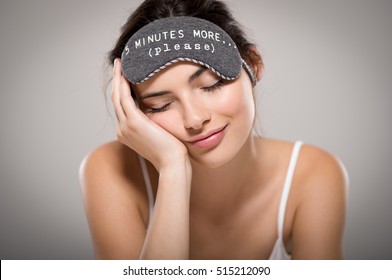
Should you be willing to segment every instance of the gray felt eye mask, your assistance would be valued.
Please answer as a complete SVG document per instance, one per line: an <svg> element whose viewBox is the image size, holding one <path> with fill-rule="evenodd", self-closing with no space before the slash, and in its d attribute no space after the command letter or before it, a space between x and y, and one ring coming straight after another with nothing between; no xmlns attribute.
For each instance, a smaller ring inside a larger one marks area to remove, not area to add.
<svg viewBox="0 0 392 280"><path fill-rule="evenodd" d="M235 80L239 75L243 66L250 76L253 84L256 84L256 79L249 67L241 57L235 43L225 31L216 25L208 21L199 18L191 17L170 17L157 20L145 26L136 32L129 40L126 45L122 54L122 71L127 80L134 84L142 83L160 71L173 64L178 62L185 61L197 63L210 69L218 76L226 80Z"/></svg>

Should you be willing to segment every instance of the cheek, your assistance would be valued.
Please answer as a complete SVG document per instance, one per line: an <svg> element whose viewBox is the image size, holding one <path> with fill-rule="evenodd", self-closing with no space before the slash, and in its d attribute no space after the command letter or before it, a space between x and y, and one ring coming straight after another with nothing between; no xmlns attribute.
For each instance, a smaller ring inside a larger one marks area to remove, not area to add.
<svg viewBox="0 0 392 280"><path fill-rule="evenodd" d="M239 118L243 121L250 120L252 123L255 115L255 107L252 90L251 88L248 88L246 84L239 83L229 87L226 93L221 95L219 102L217 102L216 111L217 112L223 115Z"/></svg>
<svg viewBox="0 0 392 280"><path fill-rule="evenodd" d="M176 110L170 110L168 111L163 113L159 113L154 115L149 116L150 120L154 122L162 128L171 134L178 138L180 137L179 132L179 128L182 124L181 119Z"/></svg>

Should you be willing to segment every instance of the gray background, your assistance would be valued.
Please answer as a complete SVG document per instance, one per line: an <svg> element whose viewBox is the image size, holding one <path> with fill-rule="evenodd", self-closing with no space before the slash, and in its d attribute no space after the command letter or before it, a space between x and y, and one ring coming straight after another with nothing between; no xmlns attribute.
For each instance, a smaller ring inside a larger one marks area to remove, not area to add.
<svg viewBox="0 0 392 280"><path fill-rule="evenodd" d="M78 181L78 167L84 155L100 144L115 138L114 122L106 107L103 91L105 53L111 48L128 14L140 1L107 1L1 0L0 5L0 200L0 259L92 259L93 253ZM261 1L228 1L238 19L257 43L264 58L265 70L263 81L256 87L260 97L259 112L263 134L270 137L292 140L300 139L327 149L338 156L347 166L351 181L345 239L346 259L392 259L391 187L392 177L391 129L392 49L392 1L373 0L293 1L289 0Z"/></svg>

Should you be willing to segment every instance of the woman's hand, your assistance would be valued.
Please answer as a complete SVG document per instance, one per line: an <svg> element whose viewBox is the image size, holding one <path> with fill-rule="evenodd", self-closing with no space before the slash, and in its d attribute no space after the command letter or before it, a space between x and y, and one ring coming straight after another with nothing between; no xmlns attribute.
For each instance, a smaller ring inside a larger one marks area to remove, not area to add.
<svg viewBox="0 0 392 280"><path fill-rule="evenodd" d="M129 83L122 74L119 59L114 61L114 70L112 94L112 98L117 118L117 136L120 142L129 147L152 163L159 173L158 191L155 200L154 208L140 255L140 259L187 259L189 255L189 216L190 192L192 172L187 149L183 143L148 118L136 105L131 96L131 91ZM167 226L174 223L175 227Z"/></svg>
<svg viewBox="0 0 392 280"><path fill-rule="evenodd" d="M126 78L122 75L120 59L114 60L114 69L112 91L112 100L117 118L117 136L119 141L129 147L152 163L158 171L178 160L188 160L188 153L186 147L176 138L148 118L136 105L134 100L132 99L130 86Z"/></svg>

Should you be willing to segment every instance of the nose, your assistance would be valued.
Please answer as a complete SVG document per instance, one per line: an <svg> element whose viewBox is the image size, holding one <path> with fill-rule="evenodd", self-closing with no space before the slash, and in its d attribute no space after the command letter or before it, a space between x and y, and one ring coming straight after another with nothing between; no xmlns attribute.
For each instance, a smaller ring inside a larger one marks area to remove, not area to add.
<svg viewBox="0 0 392 280"><path fill-rule="evenodd" d="M198 130L202 128L205 124L209 122L211 118L211 115L208 108L203 103L193 99L194 100L188 100L188 101L184 106L184 115L183 120L185 128L190 129Z"/></svg>

